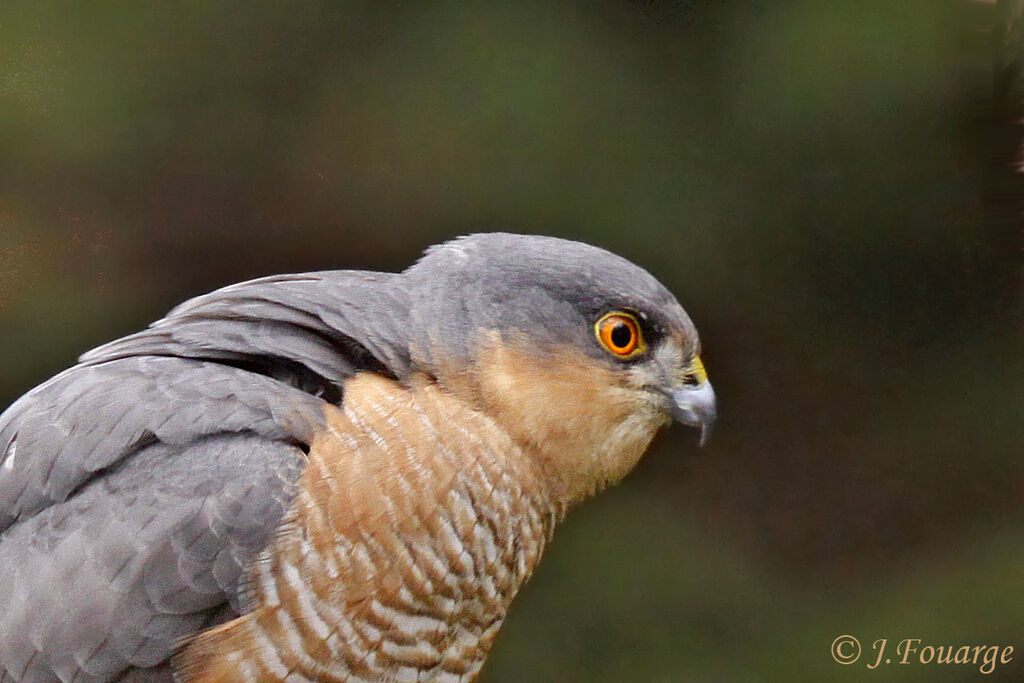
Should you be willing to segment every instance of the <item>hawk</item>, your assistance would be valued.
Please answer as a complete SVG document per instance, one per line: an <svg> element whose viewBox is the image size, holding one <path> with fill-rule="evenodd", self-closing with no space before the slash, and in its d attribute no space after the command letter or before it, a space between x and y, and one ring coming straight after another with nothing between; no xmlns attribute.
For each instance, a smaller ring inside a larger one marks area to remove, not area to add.
<svg viewBox="0 0 1024 683"><path fill-rule="evenodd" d="M149 328L87 352L74 366L26 393L0 417L0 681L473 681L517 591L531 573L554 529L570 508L629 473L660 426L674 419L707 432L715 415L714 395L701 363L697 331L677 300L650 274L622 258L593 246L549 237L493 233L463 237L432 248L403 273L336 271L274 276L230 286L183 303Z"/></svg>

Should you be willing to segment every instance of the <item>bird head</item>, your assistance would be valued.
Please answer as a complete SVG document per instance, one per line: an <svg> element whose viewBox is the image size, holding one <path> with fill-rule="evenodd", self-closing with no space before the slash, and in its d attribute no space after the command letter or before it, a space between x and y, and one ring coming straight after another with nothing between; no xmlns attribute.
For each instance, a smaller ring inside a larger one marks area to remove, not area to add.
<svg viewBox="0 0 1024 683"><path fill-rule="evenodd" d="M413 369L436 379L442 386L471 400L496 419L519 444L534 452L541 470L558 497L571 504L621 478L634 466L659 427L672 420L700 429L702 444L715 418L715 397L699 355L701 347L694 324L670 292L650 274L623 258L593 246L550 237L490 233L467 236L432 248L405 275L410 289L413 330L409 333Z"/></svg>

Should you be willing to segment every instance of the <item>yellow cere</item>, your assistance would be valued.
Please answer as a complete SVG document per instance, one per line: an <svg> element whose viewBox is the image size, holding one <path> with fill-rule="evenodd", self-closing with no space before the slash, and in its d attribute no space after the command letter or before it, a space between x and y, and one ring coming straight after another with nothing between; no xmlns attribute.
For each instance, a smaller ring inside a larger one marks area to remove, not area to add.
<svg viewBox="0 0 1024 683"><path fill-rule="evenodd" d="M706 370L700 357L695 357L688 368L690 374L694 375L700 384L706 382L708 378Z"/></svg>

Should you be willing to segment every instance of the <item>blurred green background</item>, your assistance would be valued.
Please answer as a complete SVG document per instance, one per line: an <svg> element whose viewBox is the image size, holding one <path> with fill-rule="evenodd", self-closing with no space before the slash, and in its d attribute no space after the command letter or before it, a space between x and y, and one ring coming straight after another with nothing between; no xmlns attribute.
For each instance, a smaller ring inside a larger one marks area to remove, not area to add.
<svg viewBox="0 0 1024 683"><path fill-rule="evenodd" d="M1022 388L1018 183L1006 167L1020 142L1019 126L989 116L991 3L898 0L736 2L625 0L549 3L159 0L145 3L4 0L0 5L0 407L101 342L140 328L183 299L233 281L278 272L339 268L403 269L428 245L472 230L503 229L559 235L604 246L645 266L675 291L702 331L706 362L720 399L720 427L705 450L681 427L662 434L634 476L571 516L515 606L482 678L486 681L931 681L1024 680L1024 573ZM932 644L998 644L1015 646L1014 662L985 677L973 666L911 664L867 670L871 641L913 637ZM828 653L835 636L859 636L866 652L856 666L839 666Z"/></svg>

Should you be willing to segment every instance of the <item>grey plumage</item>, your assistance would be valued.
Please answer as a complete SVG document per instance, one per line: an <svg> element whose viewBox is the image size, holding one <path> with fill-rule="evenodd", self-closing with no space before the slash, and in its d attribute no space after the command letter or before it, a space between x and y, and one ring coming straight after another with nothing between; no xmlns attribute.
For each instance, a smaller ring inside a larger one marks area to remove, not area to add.
<svg viewBox="0 0 1024 683"><path fill-rule="evenodd" d="M593 318L611 308L644 312L652 342L671 329L683 331L688 339L698 338L693 323L672 294L652 275L622 257L593 246L551 237L488 233L464 237L430 248L420 261L404 273L411 301L412 341L416 364L430 369L450 362L470 362L476 353L475 344L483 331L527 334L541 354L548 345L570 343L597 359L607 360L607 354L594 342L592 331ZM444 357L433 358L439 349Z"/></svg>
<svg viewBox="0 0 1024 683"><path fill-rule="evenodd" d="M270 277L228 287L183 303L148 329L87 352L75 366L27 393L0 416L0 681L108 680L126 675L156 678L179 639L245 608L244 572L265 545L288 507L311 440L323 423L324 404L343 401L343 381L360 370L371 370L402 381L412 370L435 374L443 363L469 363L477 335L488 330L528 332L539 340L570 339L604 359L582 319L610 301L625 308L661 311L665 318L648 320L653 343L668 328L693 332L693 325L673 297L651 276L629 262L595 247L549 238L494 234L467 237L433 249L403 274L339 271Z"/></svg>
<svg viewBox="0 0 1024 683"><path fill-rule="evenodd" d="M286 509L303 464L303 452L322 423L323 398L340 400L343 379L364 368L395 376L407 370L403 346L384 345L381 340L400 340L403 330L401 288L389 286L395 275L341 271L269 278L232 286L187 302L144 331L83 354L79 364L26 394L0 416L0 565L6 574L0 589L0 681L106 680L129 667L152 667L167 659L178 639L215 620L227 601L230 615L240 610L242 572L266 543Z"/></svg>
<svg viewBox="0 0 1024 683"><path fill-rule="evenodd" d="M64 680L103 680L129 667L154 667L166 659L174 642L214 619L226 598L234 611L239 609L239 581L243 569L266 543L267 529L273 529L284 512L303 463L299 449L250 435L220 435L183 449L158 443L143 450L110 475L92 482L65 503L54 505L9 530L0 551L4 565L14 567L0 593L5 637L0 642L0 659L10 675L19 680L54 680L49 671Z"/></svg>
<svg viewBox="0 0 1024 683"><path fill-rule="evenodd" d="M313 375L336 387L354 371L368 367L387 372L406 372L409 361L404 335L408 317L406 295L398 274L351 271L329 272L274 276L233 285L185 302L147 330L110 343L83 355L80 361L91 364L126 356L167 355L225 362L253 362L261 358L271 370L278 364ZM275 370L287 373L282 366Z"/></svg>

